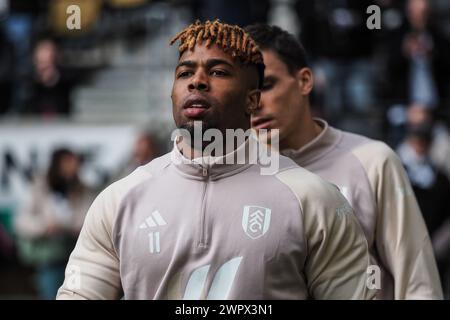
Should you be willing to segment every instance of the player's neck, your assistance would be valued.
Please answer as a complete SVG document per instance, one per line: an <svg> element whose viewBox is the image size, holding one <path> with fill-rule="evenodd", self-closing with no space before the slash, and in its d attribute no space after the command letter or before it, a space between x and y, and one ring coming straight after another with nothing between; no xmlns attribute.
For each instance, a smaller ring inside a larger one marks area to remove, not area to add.
<svg viewBox="0 0 450 320"><path fill-rule="evenodd" d="M299 122L299 124L296 129L291 132L288 136L280 141L280 150L291 149L298 150L313 140L322 132L323 128L315 121L310 113L308 113Z"/></svg>
<svg viewBox="0 0 450 320"><path fill-rule="evenodd" d="M226 137L221 150L222 154L217 154L215 148L210 148L209 147L210 151L206 151L205 148L201 149L194 148L189 144L182 140L177 141L177 147L181 154L186 158L191 160L193 159L205 157L220 157L225 156L229 149L227 148L226 141ZM235 144L234 138L231 143L233 147L231 152L234 152L243 145L245 144L245 140L239 144Z"/></svg>

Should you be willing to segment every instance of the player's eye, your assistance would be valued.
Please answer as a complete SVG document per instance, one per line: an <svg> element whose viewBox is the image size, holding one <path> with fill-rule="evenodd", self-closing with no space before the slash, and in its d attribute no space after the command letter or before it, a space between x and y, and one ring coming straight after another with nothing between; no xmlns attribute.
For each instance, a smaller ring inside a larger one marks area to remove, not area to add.
<svg viewBox="0 0 450 320"><path fill-rule="evenodd" d="M190 71L182 71L178 73L177 78L186 78L192 75L194 73Z"/></svg>
<svg viewBox="0 0 450 320"><path fill-rule="evenodd" d="M215 76L224 77L222 76L227 76L228 74L229 73L223 70L221 70L215 69L210 72L211 75Z"/></svg>
<svg viewBox="0 0 450 320"><path fill-rule="evenodd" d="M261 90L263 91L267 91L273 88L274 84L273 82L264 82Z"/></svg>

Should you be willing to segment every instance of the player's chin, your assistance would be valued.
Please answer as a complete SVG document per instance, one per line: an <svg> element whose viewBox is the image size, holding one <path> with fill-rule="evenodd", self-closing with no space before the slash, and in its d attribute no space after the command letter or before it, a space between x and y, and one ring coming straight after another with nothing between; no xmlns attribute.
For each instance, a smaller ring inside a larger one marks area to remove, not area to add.
<svg viewBox="0 0 450 320"><path fill-rule="evenodd" d="M212 127L210 121L207 120L209 119L203 118L185 118L181 126L179 126L180 129L184 129L188 131L191 135L194 135L194 131L202 134L203 135L206 130Z"/></svg>

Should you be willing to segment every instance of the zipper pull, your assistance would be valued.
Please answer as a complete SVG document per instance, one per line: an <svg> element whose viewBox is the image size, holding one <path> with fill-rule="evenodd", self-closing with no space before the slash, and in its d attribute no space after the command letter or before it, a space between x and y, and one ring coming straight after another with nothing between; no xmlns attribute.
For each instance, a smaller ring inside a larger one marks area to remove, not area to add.
<svg viewBox="0 0 450 320"><path fill-rule="evenodd" d="M207 168L203 168L202 171L204 177L206 177L208 174L208 169Z"/></svg>

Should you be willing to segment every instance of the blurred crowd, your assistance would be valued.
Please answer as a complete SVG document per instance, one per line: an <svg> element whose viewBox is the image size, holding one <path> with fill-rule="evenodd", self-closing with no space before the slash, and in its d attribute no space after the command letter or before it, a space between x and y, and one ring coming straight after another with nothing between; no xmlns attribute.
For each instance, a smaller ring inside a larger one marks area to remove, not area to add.
<svg viewBox="0 0 450 320"><path fill-rule="evenodd" d="M74 0L0 0L0 92L2 103L0 107L0 115L37 116L41 118L70 117L72 112L71 93L75 86L87 81L90 75L101 67L102 62L93 63L94 57L81 58L83 52L92 53L91 49L95 49L113 36L124 36L120 31L139 34L139 19L135 19L137 11L148 5L147 0ZM77 5L80 9L80 29L68 29L66 22L69 16L67 8L71 5ZM116 21L129 22L123 26Z"/></svg>
<svg viewBox="0 0 450 320"><path fill-rule="evenodd" d="M2 0L4 4L0 6L0 92L3 102L0 109L0 114L71 115L70 91L73 87L81 83L95 70L70 57L74 50L98 46L102 42L109 41L113 35L125 37L149 32L144 24L140 25L135 13L158 2L167 2L172 5L188 7L193 16L203 19L218 17L227 22L245 25L257 22L277 22L276 12L291 12L294 16L286 27L297 33L309 53L310 61L314 68L316 79L314 102L317 112L325 116L332 122L339 124L349 115L384 115L394 108L386 123L396 125L402 117L398 108L414 104L419 104L448 117L449 91L448 75L450 70L450 5L448 1L430 0L325 0L309 1L297 0L229 1L181 0L163 1L133 0L16 0L12 1ZM69 4L78 4L83 14L82 30L69 30L65 23L68 16L66 9ZM369 16L365 9L374 4L381 9L381 29L369 29L366 24ZM291 11L282 11L285 6ZM133 24L124 22L132 20Z"/></svg>
<svg viewBox="0 0 450 320"><path fill-rule="evenodd" d="M151 9L155 3L164 2L176 8L187 8L192 17L203 19L219 18L229 23L245 25L257 22L278 23L298 36L305 46L315 77L315 85L312 103L316 114L326 119L335 126L383 140L396 149L410 178L432 239L442 278L448 297L450 278L450 134L448 127L450 120L450 2L445 0L252 0L248 1L234 0L223 1L189 0L155 1L139 0L0 0L0 119L33 117L40 120L64 117L70 120L73 114L72 95L74 88L87 82L92 74L109 66L74 58L73 51L89 50L116 37L129 38L151 33L147 25L139 22L140 13ZM71 150L62 148L54 151L47 172L35 177L30 198L15 219L16 236L12 237L0 226L0 261L7 261L17 254L35 273L33 289L39 298L52 298L61 282L64 266L81 226L84 214L95 194L80 179L78 173L83 160ZM153 136L146 133L137 138L134 153L112 179L116 180L158 155L161 149ZM67 4L79 4L83 12L87 12L81 32L69 32L65 25ZM370 30L366 24L369 15L365 9L374 4L381 8L381 29Z"/></svg>
<svg viewBox="0 0 450 320"><path fill-rule="evenodd" d="M98 188L90 187L81 180L80 173L83 162L82 156L68 147L59 147L52 151L49 165L46 171L35 176L30 191L20 209L15 215L13 224L14 236L10 237L0 223L0 278L2 282L0 286L0 296L7 294L11 297L24 298L54 299L58 290L64 279L65 267L70 254L73 249L82 226L87 211L98 192ZM153 134L146 132L141 132L137 137L128 160L119 166L119 170L112 176L106 184L110 184L128 175L136 168L149 162L163 153ZM18 263L25 267L11 277L1 273L8 269L3 266ZM17 281L21 281L22 285L17 287Z"/></svg>

